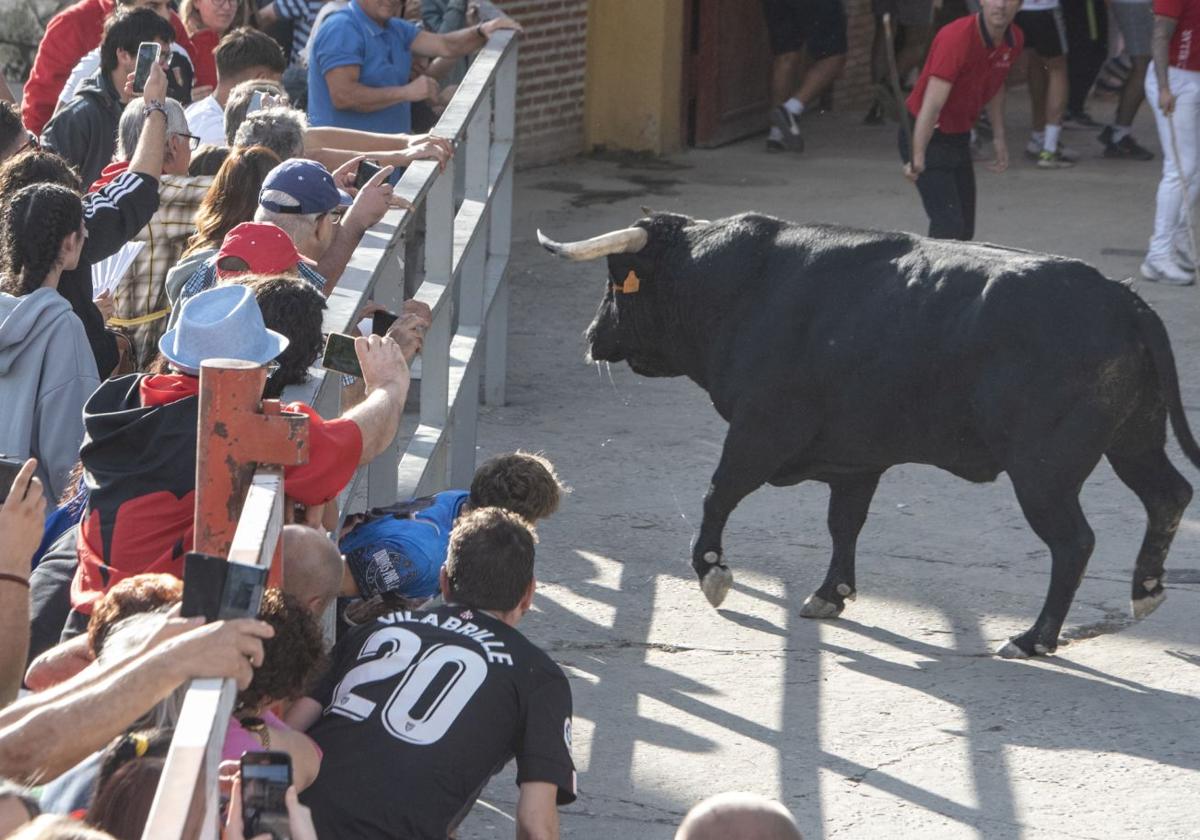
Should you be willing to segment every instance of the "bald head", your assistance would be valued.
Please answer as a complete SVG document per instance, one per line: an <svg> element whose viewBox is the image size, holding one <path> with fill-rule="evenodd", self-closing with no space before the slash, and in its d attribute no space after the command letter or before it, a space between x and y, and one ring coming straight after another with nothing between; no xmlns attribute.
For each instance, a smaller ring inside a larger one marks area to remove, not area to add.
<svg viewBox="0 0 1200 840"><path fill-rule="evenodd" d="M343 563L340 553L335 543L317 529L293 523L283 528L283 590L296 597L315 615L321 615L338 592L342 581Z"/></svg>
<svg viewBox="0 0 1200 840"><path fill-rule="evenodd" d="M709 797L692 808L682 822L675 836L675 840L802 840L802 836L790 812L778 802L753 793L728 792Z"/></svg>

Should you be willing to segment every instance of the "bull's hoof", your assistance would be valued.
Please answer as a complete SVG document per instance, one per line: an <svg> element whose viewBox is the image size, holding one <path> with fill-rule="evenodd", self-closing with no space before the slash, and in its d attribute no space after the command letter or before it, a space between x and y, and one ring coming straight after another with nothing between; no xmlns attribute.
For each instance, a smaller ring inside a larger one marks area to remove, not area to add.
<svg viewBox="0 0 1200 840"><path fill-rule="evenodd" d="M815 594L811 594L803 603L799 611L801 617L817 619L835 618L841 614L843 607L822 598Z"/></svg>
<svg viewBox="0 0 1200 840"><path fill-rule="evenodd" d="M1006 659L1028 659L1031 655L1016 644L1013 640L1009 640L1001 647L997 651L997 655Z"/></svg>
<svg viewBox="0 0 1200 840"><path fill-rule="evenodd" d="M726 566L714 565L702 578L700 584L703 593L714 608L720 607L727 595L733 583L733 574Z"/></svg>
<svg viewBox="0 0 1200 840"><path fill-rule="evenodd" d="M1140 620L1148 616L1152 613L1166 600L1167 594L1165 590L1160 590L1158 592L1139 599L1131 599L1131 605L1132 615L1135 620Z"/></svg>

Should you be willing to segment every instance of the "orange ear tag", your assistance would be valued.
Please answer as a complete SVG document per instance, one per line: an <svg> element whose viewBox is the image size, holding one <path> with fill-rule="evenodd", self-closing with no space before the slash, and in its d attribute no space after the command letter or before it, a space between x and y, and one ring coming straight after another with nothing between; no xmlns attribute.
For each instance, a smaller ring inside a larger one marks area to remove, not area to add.
<svg viewBox="0 0 1200 840"><path fill-rule="evenodd" d="M640 279L631 268L620 289L624 294L633 294L640 290Z"/></svg>

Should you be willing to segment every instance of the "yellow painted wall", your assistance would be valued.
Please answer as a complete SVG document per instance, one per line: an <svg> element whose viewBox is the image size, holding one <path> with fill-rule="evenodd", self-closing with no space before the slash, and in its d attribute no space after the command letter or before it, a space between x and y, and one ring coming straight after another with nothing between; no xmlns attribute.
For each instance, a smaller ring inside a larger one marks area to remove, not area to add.
<svg viewBox="0 0 1200 840"><path fill-rule="evenodd" d="M680 148L681 91L683 64L683 0L591 0L588 13L586 104L586 141L589 149L601 146L611 149L648 151L659 154Z"/></svg>

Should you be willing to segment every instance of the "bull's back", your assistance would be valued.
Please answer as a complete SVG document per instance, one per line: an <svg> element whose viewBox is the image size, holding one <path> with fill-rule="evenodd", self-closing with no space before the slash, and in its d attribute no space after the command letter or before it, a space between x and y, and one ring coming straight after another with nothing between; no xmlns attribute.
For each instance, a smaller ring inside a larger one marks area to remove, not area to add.
<svg viewBox="0 0 1200 840"><path fill-rule="evenodd" d="M871 462L880 466L908 462L930 463L982 481L1000 471L1004 436L1036 405L1047 417L1074 401L1094 399L1102 382L1106 399L1118 413L1123 402L1136 401L1145 363L1129 293L1081 262L982 245L944 242L909 236L822 228L780 232L780 245L765 272L773 282L756 314L745 318L749 332L775 345L754 374L743 370L739 385L748 400L777 399L821 413L820 431L811 448L830 464ZM779 358L796 361L781 372Z"/></svg>

